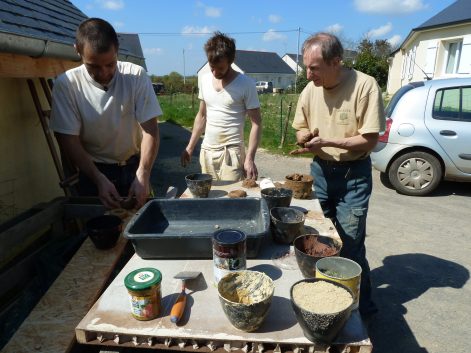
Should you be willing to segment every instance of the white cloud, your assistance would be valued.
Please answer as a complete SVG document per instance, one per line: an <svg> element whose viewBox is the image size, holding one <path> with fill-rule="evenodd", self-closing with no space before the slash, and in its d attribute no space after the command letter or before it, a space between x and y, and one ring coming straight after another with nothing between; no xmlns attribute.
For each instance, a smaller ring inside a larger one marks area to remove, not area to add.
<svg viewBox="0 0 471 353"><path fill-rule="evenodd" d="M355 5L358 11L363 12L381 14L403 14L415 12L422 10L428 7L428 5L424 4L422 0L355 0Z"/></svg>
<svg viewBox="0 0 471 353"><path fill-rule="evenodd" d="M271 23L277 23L281 22L282 18L281 16L273 14L270 14L268 18Z"/></svg>
<svg viewBox="0 0 471 353"><path fill-rule="evenodd" d="M215 28L211 26L205 26L201 27L195 26L186 26L182 29L181 33L184 34L199 34L204 35L202 34L207 34L211 33L215 31Z"/></svg>
<svg viewBox="0 0 471 353"><path fill-rule="evenodd" d="M393 49L397 47L401 44L402 38L400 35L393 35L392 37L387 40Z"/></svg>
<svg viewBox="0 0 471 353"><path fill-rule="evenodd" d="M287 36L281 33L276 32L274 29L269 29L268 31L264 33L262 37L263 41L269 41L284 40L288 37Z"/></svg>
<svg viewBox="0 0 471 353"><path fill-rule="evenodd" d="M222 13L222 9L221 8L209 7L209 6L205 8L205 15L208 17L220 17Z"/></svg>
<svg viewBox="0 0 471 353"><path fill-rule="evenodd" d="M371 30L367 33L367 36L370 38L377 38L382 37L388 33L392 30L392 25L389 21L387 24Z"/></svg>
<svg viewBox="0 0 471 353"><path fill-rule="evenodd" d="M97 1L101 7L110 10L119 10L123 8L124 8L124 1L122 0L97 0Z"/></svg>
<svg viewBox="0 0 471 353"><path fill-rule="evenodd" d="M331 25L325 28L325 31L329 33L336 34L340 33L342 31L343 27L343 26L337 23L332 25Z"/></svg>
<svg viewBox="0 0 471 353"><path fill-rule="evenodd" d="M161 48L144 48L144 53L150 55L162 55L163 53L163 49Z"/></svg>

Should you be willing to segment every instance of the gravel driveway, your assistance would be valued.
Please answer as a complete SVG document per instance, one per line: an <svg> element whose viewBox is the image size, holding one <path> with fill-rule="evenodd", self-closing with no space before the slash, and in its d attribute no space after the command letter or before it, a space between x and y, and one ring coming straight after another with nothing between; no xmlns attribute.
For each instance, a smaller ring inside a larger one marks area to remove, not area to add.
<svg viewBox="0 0 471 353"><path fill-rule="evenodd" d="M471 324L471 285L469 280L471 267L471 183L443 183L432 197L411 197L398 194L380 181L379 172L373 171L374 183L367 226L367 252L371 267L374 293L380 312L370 324L370 335L376 352L386 353L447 352L459 353L468 351L468 340ZM169 185L177 186L180 194L185 188L184 175L199 171L198 157L194 157L191 164L185 169L179 166L179 156L191 136L187 130L172 124L161 123L161 146L158 159L153 174L153 183L158 195L162 195ZM285 175L295 172L309 173L309 159L278 156L259 150L256 159L260 177L268 176L276 180L283 180Z"/></svg>

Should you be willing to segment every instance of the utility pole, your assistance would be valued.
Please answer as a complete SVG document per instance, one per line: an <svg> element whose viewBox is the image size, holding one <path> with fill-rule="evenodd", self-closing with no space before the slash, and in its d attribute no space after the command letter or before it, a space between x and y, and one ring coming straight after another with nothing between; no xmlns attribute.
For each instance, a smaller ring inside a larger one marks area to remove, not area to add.
<svg viewBox="0 0 471 353"><path fill-rule="evenodd" d="M299 59L299 55L300 37L300 27L298 27L298 32L297 45L296 62L296 69L295 86L295 93L297 93L297 83L298 75Z"/></svg>
<svg viewBox="0 0 471 353"><path fill-rule="evenodd" d="M183 48L183 76L184 86L186 83L186 75L185 60L185 51Z"/></svg>

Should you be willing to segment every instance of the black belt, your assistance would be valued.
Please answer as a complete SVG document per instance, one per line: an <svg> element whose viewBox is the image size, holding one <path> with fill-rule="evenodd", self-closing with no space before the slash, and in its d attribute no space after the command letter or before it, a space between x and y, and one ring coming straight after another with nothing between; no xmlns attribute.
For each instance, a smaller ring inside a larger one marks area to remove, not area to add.
<svg viewBox="0 0 471 353"><path fill-rule="evenodd" d="M313 160L321 164L329 166L352 166L359 163L364 162L368 157L365 159L356 160L350 161L344 161L326 160L319 158L321 157L315 156Z"/></svg>
<svg viewBox="0 0 471 353"><path fill-rule="evenodd" d="M96 166L121 167L122 167L130 165L134 165L138 163L139 163L140 157L137 153L136 155L131 156L131 157L124 161L116 163L110 163L94 162Z"/></svg>

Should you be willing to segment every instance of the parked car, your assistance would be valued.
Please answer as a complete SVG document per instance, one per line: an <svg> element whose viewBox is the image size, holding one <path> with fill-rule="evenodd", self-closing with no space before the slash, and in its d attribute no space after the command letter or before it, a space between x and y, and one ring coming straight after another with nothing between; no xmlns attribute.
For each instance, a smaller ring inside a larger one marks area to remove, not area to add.
<svg viewBox="0 0 471 353"><path fill-rule="evenodd" d="M159 82L155 83L152 83L154 91L156 95L160 95L164 94L165 90L165 87L163 83Z"/></svg>
<svg viewBox="0 0 471 353"><path fill-rule="evenodd" d="M386 109L386 130L382 134L377 145L371 155L373 167L385 174L395 189L401 194L420 196L426 195L433 191L442 180L471 181L471 78L450 78L411 83L402 87L392 98Z"/></svg>
<svg viewBox="0 0 471 353"><path fill-rule="evenodd" d="M272 93L273 91L273 83L270 81L257 81L256 84L256 88L258 93Z"/></svg>

